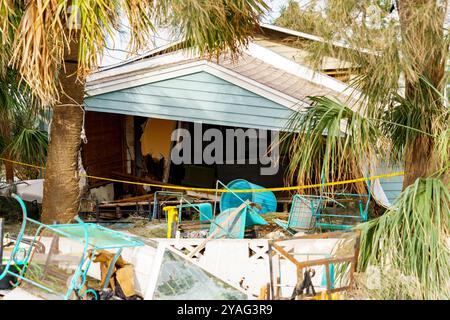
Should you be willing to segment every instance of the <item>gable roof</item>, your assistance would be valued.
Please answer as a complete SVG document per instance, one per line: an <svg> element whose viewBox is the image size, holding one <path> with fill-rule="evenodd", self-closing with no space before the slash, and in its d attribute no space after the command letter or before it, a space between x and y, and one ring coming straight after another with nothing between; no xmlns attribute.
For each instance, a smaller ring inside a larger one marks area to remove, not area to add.
<svg viewBox="0 0 450 320"><path fill-rule="evenodd" d="M311 69L276 53L255 43L251 42L240 57L234 60L228 55L223 55L217 60L210 60L201 57L191 50L180 49L176 51L147 58L124 63L113 68L109 68L92 74L86 80L86 96L93 96L130 87L146 84L196 72L204 71L256 93L268 99L292 109L297 109L308 104L307 97L313 95L321 95L338 97L344 99L349 96L346 92L347 84Z"/></svg>

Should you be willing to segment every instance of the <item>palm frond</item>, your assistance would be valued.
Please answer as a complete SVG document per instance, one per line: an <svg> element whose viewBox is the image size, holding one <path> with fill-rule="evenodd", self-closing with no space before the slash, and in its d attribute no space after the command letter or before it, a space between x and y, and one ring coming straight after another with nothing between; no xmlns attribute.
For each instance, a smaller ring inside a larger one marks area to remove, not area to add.
<svg viewBox="0 0 450 320"><path fill-rule="evenodd" d="M447 242L450 235L450 195L447 186L440 179L432 178L426 179L417 179L415 183L404 190L401 196L392 209L382 216L361 225L361 247L359 263L359 268L364 271L370 266L378 267L384 272L400 272L403 276L412 277L421 287L422 299L450 299L450 250Z"/></svg>
<svg viewBox="0 0 450 320"><path fill-rule="evenodd" d="M381 136L380 131L371 121L338 100L334 100L326 97L309 97L313 103L303 111L295 112L290 119L286 131L288 132L281 139L282 144L291 157L288 170L289 182L301 184L317 183L324 179L329 182L364 176L363 168L359 165L369 163L371 158L376 156Z"/></svg>
<svg viewBox="0 0 450 320"><path fill-rule="evenodd" d="M167 24L171 26L174 33L180 35L186 42L188 46L198 49L201 54L206 54L212 56L216 55L226 50L231 49L232 53L237 53L248 44L248 40L255 32L259 28L258 21L262 14L270 8L261 0L205 0L201 1L195 0L165 0L157 2L156 18L159 24Z"/></svg>
<svg viewBox="0 0 450 320"><path fill-rule="evenodd" d="M43 1L39 0L30 0L25 7L14 10L15 23L3 24L3 33L13 32L14 38L1 37L12 49L11 65L19 71L23 79L46 105L53 105L58 99L59 86L58 72L64 65L63 57L71 48L78 51L78 76L82 78L98 66L108 39L112 38L114 31L120 29L122 16L127 16L131 32L129 47L132 53L147 49L156 26L152 23L172 26L180 36L188 45L199 49L202 54L212 55L229 49L233 52L239 51L258 26L258 19L268 7L263 0L165 0L160 1L140 0L107 0L103 1L93 0L74 1L62 0ZM10 20L13 14L5 5L2 0L3 8L0 4L0 21Z"/></svg>
<svg viewBox="0 0 450 320"><path fill-rule="evenodd" d="M15 70L8 68L2 76L0 76L0 156L33 164L43 164L46 153L48 143L47 138L47 134L38 130L39 119L36 116L43 112L43 107L36 98L32 95L30 90L24 82L20 82L20 78ZM25 177L36 177L35 171L30 175L25 172L20 176Z"/></svg>

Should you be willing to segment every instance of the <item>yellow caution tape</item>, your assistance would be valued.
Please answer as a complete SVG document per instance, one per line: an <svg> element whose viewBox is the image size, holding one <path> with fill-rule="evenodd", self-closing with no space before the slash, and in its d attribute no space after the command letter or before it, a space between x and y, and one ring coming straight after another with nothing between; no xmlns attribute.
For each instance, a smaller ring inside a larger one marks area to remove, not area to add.
<svg viewBox="0 0 450 320"><path fill-rule="evenodd" d="M178 186L161 184L155 184L122 180L95 176L83 174L80 176L101 180L136 185L146 186L188 191L196 191L209 193L213 192L224 193L229 192L240 193L261 192L265 192L272 191L270 192L291 191L299 190L330 186L334 186L374 180L404 175L404 171L379 175L341 181L329 182L322 184L321 183L308 185L287 187L280 187L256 189L239 189L239 190L207 188ZM24 166L40 169L45 169L45 167L23 163L21 162L3 158L0 157L1 160Z"/></svg>
<svg viewBox="0 0 450 320"><path fill-rule="evenodd" d="M24 166L26 166L39 169L45 169L45 167L29 164L24 163L17 161L12 160L0 157L0 160L4 160L3 161L12 163L17 164Z"/></svg>

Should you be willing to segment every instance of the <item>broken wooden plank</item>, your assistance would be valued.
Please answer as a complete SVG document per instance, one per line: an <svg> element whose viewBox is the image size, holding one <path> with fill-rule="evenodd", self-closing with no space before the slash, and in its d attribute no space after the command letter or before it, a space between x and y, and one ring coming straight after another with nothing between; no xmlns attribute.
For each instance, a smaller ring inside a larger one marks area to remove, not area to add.
<svg viewBox="0 0 450 320"><path fill-rule="evenodd" d="M201 192L188 190L186 192L187 197L188 196L189 196L202 199L207 199L213 201L220 201L220 195L216 195L212 193Z"/></svg>
<svg viewBox="0 0 450 320"><path fill-rule="evenodd" d="M124 181L136 182L140 182L150 184L155 184L160 185L164 182L149 178L139 177L129 174L114 171L112 174L115 177ZM164 185L175 186L177 186L176 185L168 183L164 183Z"/></svg>

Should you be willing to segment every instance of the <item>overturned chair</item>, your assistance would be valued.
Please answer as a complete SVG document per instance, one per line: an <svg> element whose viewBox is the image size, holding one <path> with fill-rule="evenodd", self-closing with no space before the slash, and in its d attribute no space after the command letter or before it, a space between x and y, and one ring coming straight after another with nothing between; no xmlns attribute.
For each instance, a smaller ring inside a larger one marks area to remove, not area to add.
<svg viewBox="0 0 450 320"><path fill-rule="evenodd" d="M293 196L291 208L289 213L288 220L286 221L278 219L273 220L276 224L285 230L292 234L299 232L306 232L311 231L314 227L314 217L319 211L322 204L322 198L317 196L301 195L297 194Z"/></svg>
<svg viewBox="0 0 450 320"><path fill-rule="evenodd" d="M322 203L319 210L314 213L315 228L319 230L345 230L353 228L356 224L368 221L368 214L371 197L370 186L368 194L337 193L323 196Z"/></svg>
<svg viewBox="0 0 450 320"><path fill-rule="evenodd" d="M309 232L317 230L345 230L353 228L356 224L368 221L368 214L371 197L370 184L368 194L336 193L323 193L320 195L294 195L292 201L291 207L287 222L279 219L274 219L275 223L282 228L292 234L299 232Z"/></svg>

